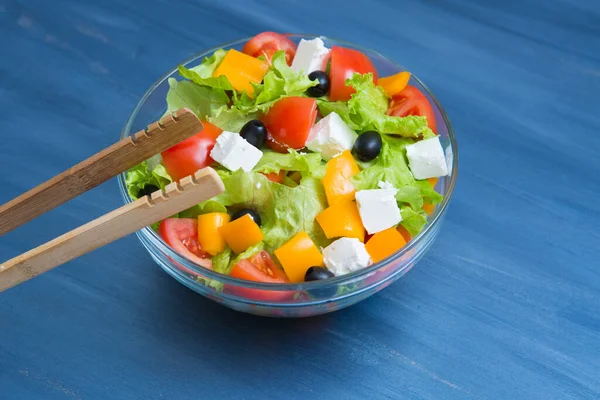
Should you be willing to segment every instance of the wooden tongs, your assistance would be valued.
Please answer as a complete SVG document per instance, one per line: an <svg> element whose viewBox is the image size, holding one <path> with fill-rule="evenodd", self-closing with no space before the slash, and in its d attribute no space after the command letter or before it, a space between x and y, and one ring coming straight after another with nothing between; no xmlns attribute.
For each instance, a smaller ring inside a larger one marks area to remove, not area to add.
<svg viewBox="0 0 600 400"><path fill-rule="evenodd" d="M170 184L165 189L140 198L27 252L0 264L0 292L17 285L42 273L188 208L224 192L223 182L212 168L205 168L192 175ZM93 188L145 160L202 131L203 125L189 109L182 109L150 125L147 129L138 132L132 137L127 137L0 207L0 236L67 201Z"/></svg>

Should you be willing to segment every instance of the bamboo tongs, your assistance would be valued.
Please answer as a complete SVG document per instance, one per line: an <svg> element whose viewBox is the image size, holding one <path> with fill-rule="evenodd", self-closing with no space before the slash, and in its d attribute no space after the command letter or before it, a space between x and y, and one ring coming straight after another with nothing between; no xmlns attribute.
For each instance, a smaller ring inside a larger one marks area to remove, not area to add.
<svg viewBox="0 0 600 400"><path fill-rule="evenodd" d="M123 206L0 265L0 292L147 226L224 192L224 186L216 172L210 168L206 168L177 182L172 183L165 188ZM0 236L26 222L94 187L158 153L194 135L203 129L202 124L190 110L182 109L134 135L135 139L125 138L66 171L0 207Z"/></svg>

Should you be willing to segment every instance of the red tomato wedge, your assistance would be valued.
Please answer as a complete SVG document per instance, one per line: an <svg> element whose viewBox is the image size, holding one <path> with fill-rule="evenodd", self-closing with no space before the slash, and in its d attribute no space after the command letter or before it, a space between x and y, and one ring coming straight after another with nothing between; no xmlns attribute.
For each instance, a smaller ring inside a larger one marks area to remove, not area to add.
<svg viewBox="0 0 600 400"><path fill-rule="evenodd" d="M289 282L283 270L274 262L269 253L264 250L249 258L239 261L233 268L231 272L231 276L236 278L241 279L259 282L272 283L289 283Z"/></svg>
<svg viewBox="0 0 600 400"><path fill-rule="evenodd" d="M235 278L258 282L271 283L289 283L284 271L276 264L268 252L262 251L249 258L239 261L233 268L230 275ZM291 296L290 291L277 291L236 287L232 287L231 291L240 296L261 301L281 301Z"/></svg>
<svg viewBox="0 0 600 400"><path fill-rule="evenodd" d="M353 88L345 85L346 79L351 78L354 73L364 74L369 72L373 74L374 81L378 80L378 74L372 62L365 54L358 50L336 46L332 46L330 64L330 75L331 85L329 98L333 101L344 101L349 100L351 96L355 91Z"/></svg>
<svg viewBox="0 0 600 400"><path fill-rule="evenodd" d="M295 55L297 47L293 41L283 35L273 32L262 32L249 40L243 47L242 52L253 57L258 57L262 55L266 58L266 61L270 64L273 55L278 51L284 50L287 64L290 66Z"/></svg>
<svg viewBox="0 0 600 400"><path fill-rule="evenodd" d="M426 117L428 126L433 132L437 134L437 129L434 112L432 107L426 96L415 87L409 85L391 99L387 112L387 114L393 116L404 117L409 115L422 116Z"/></svg>
<svg viewBox="0 0 600 400"><path fill-rule="evenodd" d="M283 153L287 153L289 147L298 150L304 148L309 134L315 122L318 111L315 99L306 97L286 97L276 102L261 119L268 131L267 140L267 145L274 150Z"/></svg>
<svg viewBox="0 0 600 400"><path fill-rule="evenodd" d="M159 226L158 232L162 239L179 254L187 258L193 262L211 270L212 264L209 254L202 251L197 239L198 233L197 219L185 218L169 218L162 221Z"/></svg>
<svg viewBox="0 0 600 400"><path fill-rule="evenodd" d="M161 153L164 164L170 176L175 180L179 180L194 173L198 170L211 165L215 161L210 157L210 153L214 146L217 137L221 134L222 130L216 126L206 121L202 121L204 129L197 134L189 138L166 150Z"/></svg>

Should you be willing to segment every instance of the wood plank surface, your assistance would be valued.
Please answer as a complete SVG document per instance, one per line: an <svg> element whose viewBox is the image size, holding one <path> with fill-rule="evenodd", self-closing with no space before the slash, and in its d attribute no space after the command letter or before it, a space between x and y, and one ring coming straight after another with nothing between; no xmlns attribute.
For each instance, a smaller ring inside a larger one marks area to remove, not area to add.
<svg viewBox="0 0 600 400"><path fill-rule="evenodd" d="M168 69L200 50L265 30L317 33L359 43L392 57L424 80L442 102L458 134L461 166L457 188L441 233L431 250L410 273L380 293L355 306L327 316L300 320L263 319L231 311L184 288L156 266L134 235L116 242L0 295L0 398L5 399L363 399L596 399L600 397L600 102L600 3L596 0L505 1L422 0L324 1L91 0L0 0L0 117L0 204L116 141L130 112L147 88ZM8 259L122 205L117 183L114 179L0 238L0 259Z"/></svg>

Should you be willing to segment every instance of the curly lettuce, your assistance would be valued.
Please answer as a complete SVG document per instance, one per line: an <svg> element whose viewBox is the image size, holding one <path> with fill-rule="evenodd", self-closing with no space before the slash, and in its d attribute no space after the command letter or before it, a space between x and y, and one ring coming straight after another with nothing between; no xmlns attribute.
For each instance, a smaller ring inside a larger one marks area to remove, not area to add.
<svg viewBox="0 0 600 400"><path fill-rule="evenodd" d="M249 113L260 112L265 112L278 100L284 97L293 96L303 96L307 89L316 85L318 81L309 79L307 75L292 70L287 64L284 51L278 51L273 56L271 60L271 67L263 79L262 83L253 85L254 89L253 97L248 96L245 92L235 98L234 97L233 108Z"/></svg>
<svg viewBox="0 0 600 400"><path fill-rule="evenodd" d="M400 203L408 203L413 210L417 211L422 210L423 203L436 204L442 201L443 197L433 189L427 180L415 180L410 170L406 156L406 145L413 143L411 139L384 136L380 154L374 162L351 179L357 190L377 189L379 181L387 182L397 188L396 200Z"/></svg>
<svg viewBox="0 0 600 400"><path fill-rule="evenodd" d="M162 164L158 164L153 169L149 166L147 161L145 161L127 171L125 181L128 193L132 199L137 199L141 190L145 187L151 185L161 189L164 189L168 184L172 182L172 179Z"/></svg>
<svg viewBox="0 0 600 400"><path fill-rule="evenodd" d="M319 110L323 117L335 111L349 127L360 132L374 130L381 133L398 135L404 137L411 138L430 137L435 135L428 127L426 118L421 116L414 116L398 117L385 115L388 108L388 97L384 90L373 82L372 73L362 74L355 73L352 77L346 80L346 85L353 87L356 91L347 102L333 102L323 99L317 100Z"/></svg>
<svg viewBox="0 0 600 400"><path fill-rule="evenodd" d="M278 248L298 232L304 231L310 236L317 246L326 246L329 242L314 217L328 206L323 186L317 178L305 177L296 187L290 187L269 181L264 175L256 172L247 173L241 170L234 173L219 172L226 189L225 192L215 197L211 201L217 202L231 210L246 208L251 208L257 211L261 216L264 248L270 251Z"/></svg>
<svg viewBox="0 0 600 400"><path fill-rule="evenodd" d="M296 171L301 173L303 177L308 176L319 179L321 179L325 171L325 165L322 161L322 156L318 153L300 153L293 149L289 149L287 154L267 150L263 151L263 156L254 168L254 171L265 173L278 173L281 171Z"/></svg>

